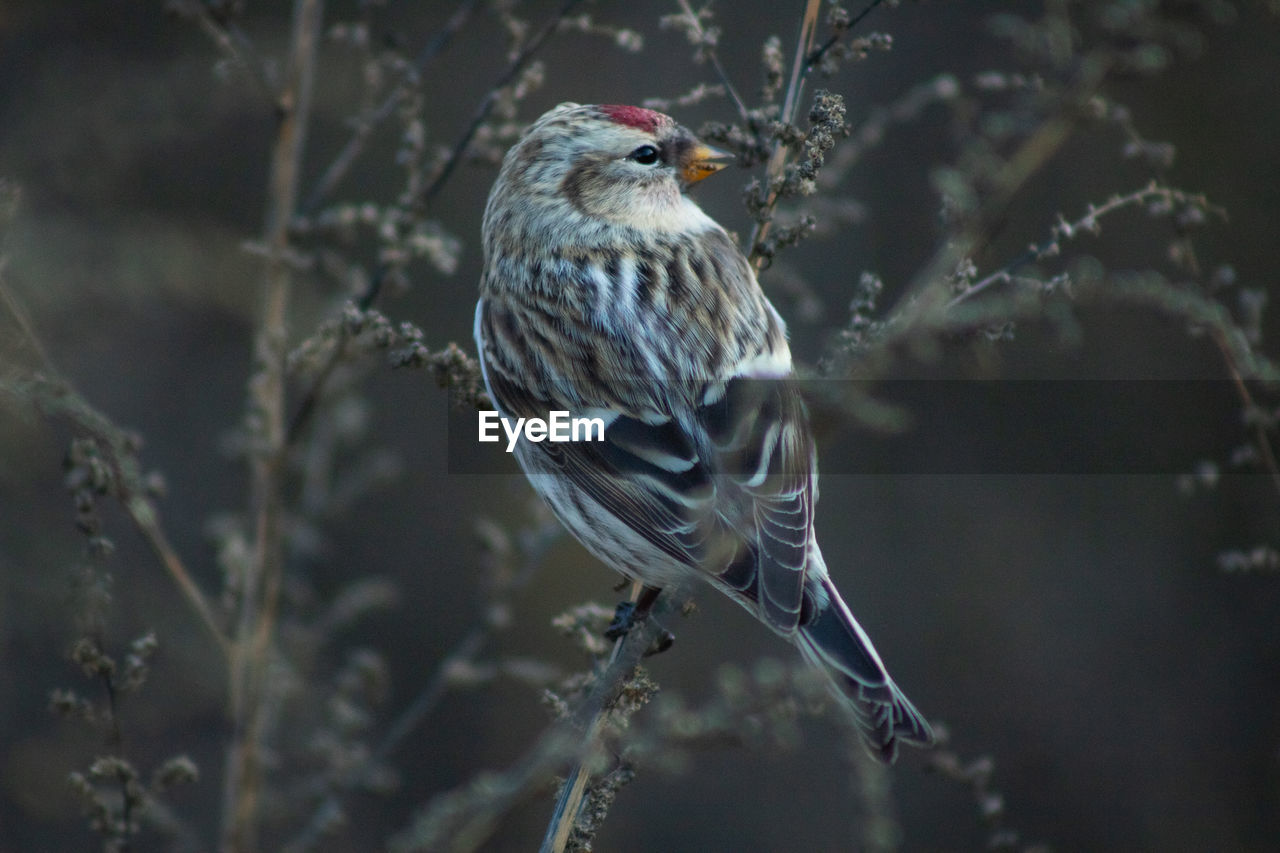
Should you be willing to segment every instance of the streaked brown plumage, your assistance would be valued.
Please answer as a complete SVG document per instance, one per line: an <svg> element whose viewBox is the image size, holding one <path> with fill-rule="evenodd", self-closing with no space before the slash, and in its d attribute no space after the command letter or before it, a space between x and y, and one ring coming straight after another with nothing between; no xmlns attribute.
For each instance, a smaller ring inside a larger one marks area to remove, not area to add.
<svg viewBox="0 0 1280 853"><path fill-rule="evenodd" d="M762 292L746 260L725 232L683 193L688 184L716 171L715 153L665 115L633 107L561 105L540 118L508 153L487 205L484 222L485 265L475 330L487 387L503 416L544 418L555 409L605 419L605 441L556 444L519 441L515 453L531 482L573 534L600 559L654 588L696 575L727 593L824 669L856 717L872 754L892 761L899 740L922 745L933 741L929 726L893 682L829 579L812 527L817 494L815 455L803 404L790 382L791 364L784 323Z"/></svg>

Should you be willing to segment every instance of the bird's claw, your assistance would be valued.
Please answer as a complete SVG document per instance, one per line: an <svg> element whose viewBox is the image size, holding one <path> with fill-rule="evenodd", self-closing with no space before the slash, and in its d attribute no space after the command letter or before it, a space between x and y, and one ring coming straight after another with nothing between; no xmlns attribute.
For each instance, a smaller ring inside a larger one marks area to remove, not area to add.
<svg viewBox="0 0 1280 853"><path fill-rule="evenodd" d="M609 640L616 641L627 635L636 624L647 617L647 612L640 612L636 602L632 601L623 601L617 605L613 620L604 632L604 637ZM659 654L669 649L673 645L675 638L674 634L663 627L649 648L645 651L643 656L647 657Z"/></svg>
<svg viewBox="0 0 1280 853"><path fill-rule="evenodd" d="M622 601L616 607L613 620L604 632L604 638L615 641L626 635L636 623L636 603L632 601Z"/></svg>

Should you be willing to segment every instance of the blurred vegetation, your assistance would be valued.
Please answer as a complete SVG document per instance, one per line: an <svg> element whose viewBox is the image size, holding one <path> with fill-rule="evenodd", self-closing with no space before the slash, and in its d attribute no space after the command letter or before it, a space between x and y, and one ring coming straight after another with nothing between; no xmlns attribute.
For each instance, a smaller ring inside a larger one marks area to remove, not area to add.
<svg viewBox="0 0 1280 853"><path fill-rule="evenodd" d="M531 849L546 832L560 772L582 777L584 807L567 849L1176 849L1268 849L1280 835L1280 576L1273 292L1279 8L1261 0L1047 0L1043 2L687 3L297 1L291 10L236 0L133 3L0 4L0 701L0 850L204 850ZM824 481L817 523L832 570L907 692L948 732L946 744L885 771L867 763L790 652L731 605L694 590L672 595L660 622L679 636L672 650L631 671L650 634L609 670L602 631L621 592L537 505L509 459L487 460L469 439L482 395L470 349L482 203L503 151L530 120L561 100L655 105L737 155L740 168L697 187L698 199L750 253L816 386ZM1019 387L1072 405L1018 408ZM1150 385L1176 379L1173 405Z"/></svg>

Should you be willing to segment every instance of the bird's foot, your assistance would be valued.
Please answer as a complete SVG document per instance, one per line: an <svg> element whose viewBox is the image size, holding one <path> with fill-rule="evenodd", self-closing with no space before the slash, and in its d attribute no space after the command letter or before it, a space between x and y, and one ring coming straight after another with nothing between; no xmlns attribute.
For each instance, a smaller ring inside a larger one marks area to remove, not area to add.
<svg viewBox="0 0 1280 853"><path fill-rule="evenodd" d="M613 620L603 633L607 640L616 641L627 635L635 626L649 618L651 611L661 592L660 588L645 585L635 599L621 602L616 606ZM645 657L658 654L670 648L674 642L674 635L658 623L659 632L651 645L644 653Z"/></svg>
<svg viewBox="0 0 1280 853"><path fill-rule="evenodd" d="M616 606L613 620L604 632L604 638L615 641L626 635L637 622L641 621L637 616L637 603L629 600L621 602Z"/></svg>
<svg viewBox="0 0 1280 853"><path fill-rule="evenodd" d="M651 610L661 591L660 588L645 586L635 600L623 601L617 605L613 621L604 632L604 636L611 641L616 641L627 635L635 626L649 618ZM659 632L648 649L643 653L646 657L658 654L670 648L675 640L674 634L658 623Z"/></svg>

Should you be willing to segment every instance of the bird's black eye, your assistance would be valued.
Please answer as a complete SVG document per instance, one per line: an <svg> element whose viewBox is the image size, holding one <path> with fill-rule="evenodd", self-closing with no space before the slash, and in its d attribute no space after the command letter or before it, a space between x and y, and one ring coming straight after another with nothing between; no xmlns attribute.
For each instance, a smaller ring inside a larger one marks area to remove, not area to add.
<svg viewBox="0 0 1280 853"><path fill-rule="evenodd" d="M634 150L628 157L641 165L652 165L658 162L660 158L659 152L654 146L648 145L643 145Z"/></svg>

